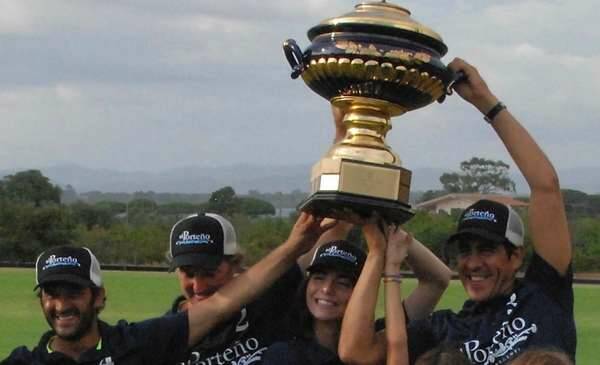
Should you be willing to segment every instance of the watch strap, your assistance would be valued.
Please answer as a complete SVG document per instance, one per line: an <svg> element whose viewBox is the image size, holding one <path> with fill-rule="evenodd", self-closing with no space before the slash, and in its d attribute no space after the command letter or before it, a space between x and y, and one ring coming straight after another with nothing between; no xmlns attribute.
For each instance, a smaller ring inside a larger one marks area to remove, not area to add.
<svg viewBox="0 0 600 365"><path fill-rule="evenodd" d="M491 124L496 116L503 110L507 108L505 104L500 101L485 114L484 119L487 122Z"/></svg>

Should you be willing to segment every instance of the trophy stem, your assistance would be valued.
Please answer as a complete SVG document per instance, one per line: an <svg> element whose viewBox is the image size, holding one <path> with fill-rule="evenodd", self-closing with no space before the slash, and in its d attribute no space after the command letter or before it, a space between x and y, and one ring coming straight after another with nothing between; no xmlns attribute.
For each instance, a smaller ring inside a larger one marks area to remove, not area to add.
<svg viewBox="0 0 600 365"><path fill-rule="evenodd" d="M394 104L384 101L370 98L350 96L342 96L331 99L333 105L343 110L345 112L343 122L347 128L347 132L345 137L338 145L333 147L337 151L331 154L346 157L355 158L355 152L349 149L360 151L363 160L399 166L401 163L398 157L385 142L385 138L388 131L392 128L391 123L391 116L403 114L406 110ZM363 149L368 148L369 153Z"/></svg>
<svg viewBox="0 0 600 365"><path fill-rule="evenodd" d="M356 108L345 115L343 121L347 129L347 133L342 143L375 148L385 148L385 137L387 133L391 128L390 119L389 115L376 111L370 110L362 110Z"/></svg>

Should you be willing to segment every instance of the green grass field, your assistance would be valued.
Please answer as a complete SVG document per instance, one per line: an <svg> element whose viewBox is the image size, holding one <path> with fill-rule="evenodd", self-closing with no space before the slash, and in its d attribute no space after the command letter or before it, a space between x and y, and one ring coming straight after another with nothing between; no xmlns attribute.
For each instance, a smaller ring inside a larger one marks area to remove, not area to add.
<svg viewBox="0 0 600 365"><path fill-rule="evenodd" d="M132 321L158 316L166 311L179 291L175 275L164 273L134 272L116 272L106 271L104 277L108 299L106 308L100 317L111 324L122 318ZM33 269L10 269L2 268L0 272L0 340L0 359L5 358L15 346L21 345L34 346L43 332L48 329L40 309L38 300L32 289L34 285ZM575 311L578 333L578 345L577 362L584 365L597 363L594 347L598 345L598 338L600 338L600 312L597 308L600 304L600 286L575 285ZM463 290L459 282L453 282L444 297L438 308L460 308L465 298ZM415 285L415 280L405 280L405 292L409 292ZM383 306L381 302L377 309L380 316L383 312Z"/></svg>

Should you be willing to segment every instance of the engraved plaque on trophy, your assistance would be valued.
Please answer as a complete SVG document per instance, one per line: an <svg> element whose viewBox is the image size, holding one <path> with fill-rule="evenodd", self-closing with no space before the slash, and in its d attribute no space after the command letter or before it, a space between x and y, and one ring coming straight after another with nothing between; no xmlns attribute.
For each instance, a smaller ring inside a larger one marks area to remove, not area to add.
<svg viewBox="0 0 600 365"><path fill-rule="evenodd" d="M304 52L293 39L286 41L282 48L292 68L292 78L301 77L312 90L343 110L347 133L344 139L336 144L313 166L311 176L311 194L298 208L320 215L350 220L369 218L375 211L388 222L400 224L413 216L409 203L411 172L403 167L399 158L385 142L385 136L391 128L391 118L425 106L435 101L442 102L456 76L440 61L448 49L437 33L412 19L407 9L384 1L357 4L353 12L325 20L308 30L308 38L312 43Z"/></svg>

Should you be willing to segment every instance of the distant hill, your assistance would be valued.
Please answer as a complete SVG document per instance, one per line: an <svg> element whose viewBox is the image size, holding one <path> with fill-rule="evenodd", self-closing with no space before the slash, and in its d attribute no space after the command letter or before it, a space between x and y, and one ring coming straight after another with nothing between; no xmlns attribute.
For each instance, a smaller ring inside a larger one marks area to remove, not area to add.
<svg viewBox="0 0 600 365"><path fill-rule="evenodd" d="M240 195L252 190L268 193L277 192L290 192L294 190L307 191L309 185L310 165L270 166L248 165L236 165L210 168L193 166L154 172L133 171L129 172L105 169L94 169L73 165L62 165L40 168L44 175L49 177L54 183L63 186L72 185L78 193L96 190L106 192L124 192L147 191L181 193L208 193L230 184ZM600 168L568 168L559 170L562 187L592 193L600 193ZM438 168L413 168L412 191L424 191L432 189L440 189L439 176L449 170ZM520 175L513 174L519 194L529 193L524 180ZM1 177L27 168L23 169L0 170Z"/></svg>
<svg viewBox="0 0 600 365"><path fill-rule="evenodd" d="M132 193L136 191L146 191L184 193L209 193L227 185L231 186L239 193L245 193L250 190L258 190L262 192L288 192L296 189L304 191L308 190L308 184L310 167L301 165L281 166L260 166L238 165L219 167L185 167L153 172L141 171L122 171L106 169L95 169L72 165L60 165L56 166L38 168L57 185L64 186L70 184L79 193L90 191L117 192ZM4 176L24 169L0 170L0 175Z"/></svg>

